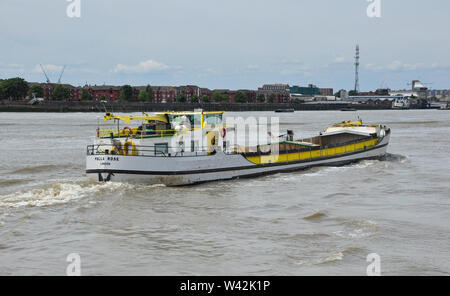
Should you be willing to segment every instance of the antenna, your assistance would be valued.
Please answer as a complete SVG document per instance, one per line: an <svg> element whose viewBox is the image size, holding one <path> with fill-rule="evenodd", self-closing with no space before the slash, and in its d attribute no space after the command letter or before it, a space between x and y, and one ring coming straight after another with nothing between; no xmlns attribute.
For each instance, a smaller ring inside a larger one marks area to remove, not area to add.
<svg viewBox="0 0 450 296"><path fill-rule="evenodd" d="M51 83L48 76L47 75L45 71L43 66L40 64L40 66L46 78L47 83Z"/></svg>
<svg viewBox="0 0 450 296"><path fill-rule="evenodd" d="M356 45L355 65L355 86L354 91L357 93L359 93L359 69L360 61L359 63L360 55L359 45Z"/></svg>
<svg viewBox="0 0 450 296"><path fill-rule="evenodd" d="M66 67L66 66L65 64L62 70L58 80L58 84L61 84L61 79L63 74Z"/></svg>

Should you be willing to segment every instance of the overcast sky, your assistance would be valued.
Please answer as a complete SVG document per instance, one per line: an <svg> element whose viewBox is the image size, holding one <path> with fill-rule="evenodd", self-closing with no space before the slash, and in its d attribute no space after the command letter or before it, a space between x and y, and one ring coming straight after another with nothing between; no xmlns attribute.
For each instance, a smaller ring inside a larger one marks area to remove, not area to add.
<svg viewBox="0 0 450 296"><path fill-rule="evenodd" d="M38 65L43 64L53 82L57 81L62 65L68 65L61 82L76 85L92 84L173 85L193 84L210 88L255 89L265 83L288 83L292 85L306 85L310 83L325 87L352 89L354 85L354 54L356 42L361 45L360 90L371 90L381 87L394 89L407 88L407 83L418 78L434 89L450 88L450 0L381 0L381 17L368 18L366 10L370 3L366 0L272 0L167 0L161 1L145 0L81 0L81 18L68 18L66 10L70 3L65 0L0 0L0 78L22 77L30 81L46 81Z"/></svg>

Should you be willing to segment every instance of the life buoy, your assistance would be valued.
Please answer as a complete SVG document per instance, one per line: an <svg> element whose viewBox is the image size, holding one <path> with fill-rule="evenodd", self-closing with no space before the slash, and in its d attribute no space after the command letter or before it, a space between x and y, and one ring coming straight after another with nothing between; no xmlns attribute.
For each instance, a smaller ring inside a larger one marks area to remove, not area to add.
<svg viewBox="0 0 450 296"><path fill-rule="evenodd" d="M226 136L226 128L222 128L221 134L222 138L225 138Z"/></svg>
<svg viewBox="0 0 450 296"><path fill-rule="evenodd" d="M130 155L135 156L137 155L137 151L136 146L134 143L130 141L126 141L123 146L123 155ZM131 145L131 151L130 153L129 148Z"/></svg>
<svg viewBox="0 0 450 296"><path fill-rule="evenodd" d="M126 137L130 137L133 133L132 129L130 127L126 126L127 127L124 127L122 131L123 133ZM130 131L127 133L125 133L126 130Z"/></svg>

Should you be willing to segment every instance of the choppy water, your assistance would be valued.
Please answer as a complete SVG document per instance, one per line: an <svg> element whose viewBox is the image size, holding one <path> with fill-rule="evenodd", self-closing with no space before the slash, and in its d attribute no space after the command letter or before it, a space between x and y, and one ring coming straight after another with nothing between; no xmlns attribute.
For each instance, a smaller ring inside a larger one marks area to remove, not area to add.
<svg viewBox="0 0 450 296"><path fill-rule="evenodd" d="M362 111L358 113L365 121L385 124L393 128L388 158L384 161L366 161L343 167L322 167L294 173L273 175L252 179L210 183L189 187L173 188L160 185L140 186L118 183L98 183L88 180L84 173L85 151L95 132L98 114L23 114L1 113L0 121L0 275L64 275L68 264L66 257L71 253L81 254L82 275L366 275L366 255L377 252L381 258L382 275L448 275L450 271L450 112L432 110L427 111ZM331 123L356 118L356 113L327 111L279 114L282 128L294 129L296 136L312 136ZM276 116L270 112L232 114L246 116Z"/></svg>

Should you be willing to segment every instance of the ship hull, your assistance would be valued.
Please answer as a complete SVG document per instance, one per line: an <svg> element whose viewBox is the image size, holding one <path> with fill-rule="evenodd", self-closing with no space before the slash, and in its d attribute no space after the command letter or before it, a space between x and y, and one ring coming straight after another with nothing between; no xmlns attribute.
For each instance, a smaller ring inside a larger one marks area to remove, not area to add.
<svg viewBox="0 0 450 296"><path fill-rule="evenodd" d="M333 166L342 165L367 159L379 159L386 155L390 134L388 134L376 145L368 149L343 154L298 161L264 164L256 164L249 161L241 154L226 154L219 152L214 155L210 155L190 157L149 157L97 155L88 155L86 162L86 173L100 181L121 181L150 184L165 184L171 186L187 185L212 181L246 178L277 173L301 170L316 166Z"/></svg>

